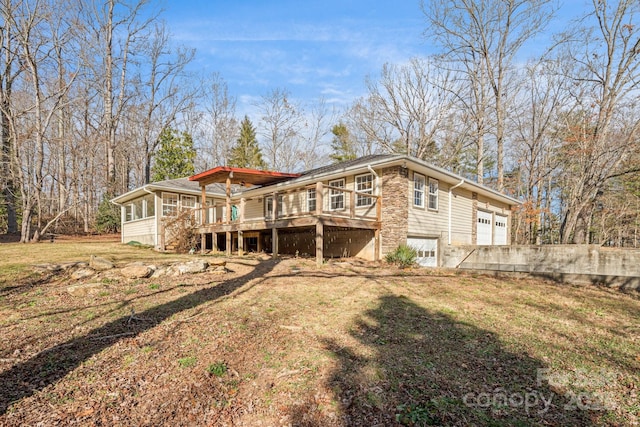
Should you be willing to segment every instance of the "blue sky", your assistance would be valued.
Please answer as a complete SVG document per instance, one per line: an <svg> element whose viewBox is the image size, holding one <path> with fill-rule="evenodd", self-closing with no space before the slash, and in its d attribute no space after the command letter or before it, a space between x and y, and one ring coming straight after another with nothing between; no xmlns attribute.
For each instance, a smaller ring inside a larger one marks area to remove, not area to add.
<svg viewBox="0 0 640 427"><path fill-rule="evenodd" d="M167 20L175 41L198 50L193 67L204 72L218 72L228 84L231 95L237 97L239 115L245 114L260 97L277 88L289 90L294 99L312 104L322 96L328 104L341 108L365 93L365 76L378 74L385 62L400 64L415 56L428 54L432 51L422 34L425 27L425 20L417 0L374 1L356 0L209 0L165 0L163 17ZM566 0L559 18L549 27L556 30L567 24L568 15L575 16L581 10L585 0Z"/></svg>
<svg viewBox="0 0 640 427"><path fill-rule="evenodd" d="M364 93L364 79L367 75L378 73L385 62L401 63L414 56L427 53L427 47L423 40L424 19L417 0L392 2L342 1L329 0L319 1L267 1L245 0L235 1L167 0L164 15L177 42L197 49L195 67L201 70L219 72L229 86L230 93L238 98L238 110L275 88L287 88L295 99L314 101L323 96L329 105L343 106Z"/></svg>

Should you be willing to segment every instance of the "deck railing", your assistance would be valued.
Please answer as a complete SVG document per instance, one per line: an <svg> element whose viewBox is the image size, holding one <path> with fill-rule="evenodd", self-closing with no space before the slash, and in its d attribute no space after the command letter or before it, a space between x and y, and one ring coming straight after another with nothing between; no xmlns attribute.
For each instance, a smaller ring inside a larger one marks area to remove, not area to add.
<svg viewBox="0 0 640 427"><path fill-rule="evenodd" d="M380 221L381 203L381 196L370 193L341 187L326 185L320 182L312 185L285 191L278 191L252 198L236 198L231 200L229 206L225 202L199 208L192 209L192 223L197 226L208 226L238 224L259 221L271 222L275 220L280 220L312 216L325 216L372 221ZM247 217L246 203L259 199L263 207L263 215ZM227 212L221 216L219 212ZM267 206L271 209L265 212ZM271 202L264 201L270 198Z"/></svg>

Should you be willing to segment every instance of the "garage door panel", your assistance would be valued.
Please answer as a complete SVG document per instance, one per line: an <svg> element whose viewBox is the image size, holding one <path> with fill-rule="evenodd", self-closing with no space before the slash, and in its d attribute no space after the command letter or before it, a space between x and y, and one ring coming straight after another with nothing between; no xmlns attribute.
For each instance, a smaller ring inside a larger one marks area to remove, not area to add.
<svg viewBox="0 0 640 427"><path fill-rule="evenodd" d="M492 245L492 229L493 215L489 212L479 211L477 213L477 245Z"/></svg>
<svg viewBox="0 0 640 427"><path fill-rule="evenodd" d="M497 215L496 213L494 223L494 245L507 245L507 217L503 215Z"/></svg>
<svg viewBox="0 0 640 427"><path fill-rule="evenodd" d="M417 253L417 257L416 261L419 265L427 267L437 267L438 239L436 238L425 238L409 237L407 240L407 245L416 249Z"/></svg>

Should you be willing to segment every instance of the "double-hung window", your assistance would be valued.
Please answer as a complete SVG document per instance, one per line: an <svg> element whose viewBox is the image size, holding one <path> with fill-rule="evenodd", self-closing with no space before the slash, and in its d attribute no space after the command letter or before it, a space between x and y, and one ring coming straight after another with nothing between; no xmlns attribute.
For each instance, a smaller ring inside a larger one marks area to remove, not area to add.
<svg viewBox="0 0 640 427"><path fill-rule="evenodd" d="M438 210L438 180L429 177L429 184L428 205L428 209L433 210Z"/></svg>
<svg viewBox="0 0 640 427"><path fill-rule="evenodd" d="M315 212L316 210L316 189L314 188L311 188L307 189L307 211L311 213Z"/></svg>
<svg viewBox="0 0 640 427"><path fill-rule="evenodd" d="M330 188L330 210L342 210L345 208L344 191L337 188L343 188L345 187L345 179L339 179L337 180L329 181L329 187L339 187L335 188Z"/></svg>
<svg viewBox="0 0 640 427"><path fill-rule="evenodd" d="M366 174L364 175L360 175L355 177L355 185L357 194L356 197L356 206L359 207L369 206L373 204L373 198L366 195L373 195L373 178L372 174Z"/></svg>
<svg viewBox="0 0 640 427"><path fill-rule="evenodd" d="M414 206L421 207L425 207L425 176L415 173L414 174L414 188L413 195L414 203L413 201Z"/></svg>
<svg viewBox="0 0 640 427"><path fill-rule="evenodd" d="M266 196L264 200L265 218L268 219L273 219L273 196ZM284 195L278 195L277 216L279 217L283 215L284 203Z"/></svg>
<svg viewBox="0 0 640 427"><path fill-rule="evenodd" d="M173 216L177 215L178 203L178 195L171 193L162 193L162 216Z"/></svg>
<svg viewBox="0 0 640 427"><path fill-rule="evenodd" d="M194 209L196 206L196 197L194 196L182 195L182 209Z"/></svg>

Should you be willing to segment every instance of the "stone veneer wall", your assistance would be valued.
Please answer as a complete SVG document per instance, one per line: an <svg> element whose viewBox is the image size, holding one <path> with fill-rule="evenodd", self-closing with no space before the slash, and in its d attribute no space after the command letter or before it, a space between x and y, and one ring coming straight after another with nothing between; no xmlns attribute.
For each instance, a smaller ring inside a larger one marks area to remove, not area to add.
<svg viewBox="0 0 640 427"><path fill-rule="evenodd" d="M382 170L382 195L381 218L382 225L380 233L381 237L381 256L393 251L400 244L406 244L408 229L409 190L408 183L408 169L399 167L386 168Z"/></svg>

